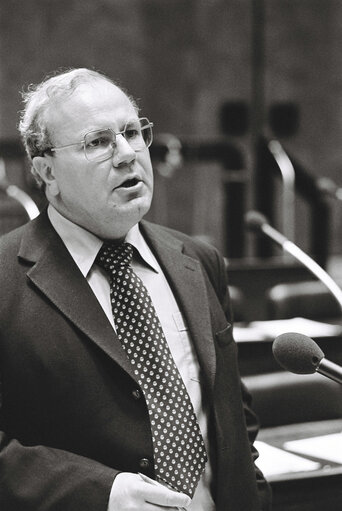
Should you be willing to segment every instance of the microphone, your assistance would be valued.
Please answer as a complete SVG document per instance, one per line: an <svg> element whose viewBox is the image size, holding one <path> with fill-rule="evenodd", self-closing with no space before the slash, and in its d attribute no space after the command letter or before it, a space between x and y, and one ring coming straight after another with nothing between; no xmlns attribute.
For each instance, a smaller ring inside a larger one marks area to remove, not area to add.
<svg viewBox="0 0 342 511"><path fill-rule="evenodd" d="M169 178L173 175L176 170L181 166L183 161L182 150L182 145L179 139L171 134L165 133L161 133L156 136L156 142L162 145L165 150L165 154L162 161L156 162L155 166L160 175Z"/></svg>
<svg viewBox="0 0 342 511"><path fill-rule="evenodd" d="M257 231L261 230L265 235L269 237L278 244L284 249L286 248L284 246L288 240L285 236L275 229L270 225L267 218L263 214L258 211L248 211L245 216L245 223L248 228L252 231Z"/></svg>
<svg viewBox="0 0 342 511"><path fill-rule="evenodd" d="M260 231L282 247L284 251L290 254L302 264L307 267L309 271L315 275L330 291L338 303L342 312L342 291L326 271L322 268L308 255L282 234L271 226L265 216L261 213L257 211L249 211L245 216L245 223L248 228L253 231Z"/></svg>
<svg viewBox="0 0 342 511"><path fill-rule="evenodd" d="M337 185L334 181L329 178L323 177L316 179L316 185L319 191L323 194L338 200L342 200L342 188Z"/></svg>
<svg viewBox="0 0 342 511"><path fill-rule="evenodd" d="M280 335L274 340L272 348L274 357L281 367L289 371L298 374L309 374L317 372L342 385L342 367L326 359L324 354L320 347L310 338L302 334L289 332Z"/></svg>

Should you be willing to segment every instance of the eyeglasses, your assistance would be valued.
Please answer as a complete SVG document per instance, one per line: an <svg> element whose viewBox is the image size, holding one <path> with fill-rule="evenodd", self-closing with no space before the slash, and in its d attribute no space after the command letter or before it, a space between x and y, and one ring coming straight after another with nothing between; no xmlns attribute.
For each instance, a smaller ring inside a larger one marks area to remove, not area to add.
<svg viewBox="0 0 342 511"><path fill-rule="evenodd" d="M146 118L139 118L139 119L128 121L122 131L115 133L112 129L108 128L88 132L84 137L82 141L75 143L57 147L49 148L50 151L55 152L70 147L82 144L84 149L85 158L89 161L94 162L99 162L110 158L114 153L116 146L116 139L118 135L122 135L129 144L132 149L137 152L149 147L153 139L153 133L152 131L153 123Z"/></svg>

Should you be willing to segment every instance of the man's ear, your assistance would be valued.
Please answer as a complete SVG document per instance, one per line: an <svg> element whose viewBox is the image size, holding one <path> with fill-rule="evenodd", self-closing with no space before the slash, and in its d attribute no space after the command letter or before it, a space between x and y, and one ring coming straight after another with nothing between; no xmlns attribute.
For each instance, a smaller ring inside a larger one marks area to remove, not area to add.
<svg viewBox="0 0 342 511"><path fill-rule="evenodd" d="M46 185L46 189L50 194L54 196L58 195L59 191L58 183L55 178L53 167L47 156L38 156L33 158L32 162L34 171L45 184Z"/></svg>

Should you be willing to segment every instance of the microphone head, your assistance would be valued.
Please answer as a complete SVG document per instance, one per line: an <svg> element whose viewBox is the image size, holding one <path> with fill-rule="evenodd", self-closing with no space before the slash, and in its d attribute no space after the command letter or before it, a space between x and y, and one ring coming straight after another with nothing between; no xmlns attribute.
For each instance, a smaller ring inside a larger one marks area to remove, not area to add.
<svg viewBox="0 0 342 511"><path fill-rule="evenodd" d="M321 193L335 197L337 192L339 188L334 182L334 181L329 178L323 177L316 179L316 184L318 189Z"/></svg>
<svg viewBox="0 0 342 511"><path fill-rule="evenodd" d="M253 230L259 230L264 224L268 224L269 223L266 217L261 213L257 211L250 211L246 213L244 217L244 221L248 229Z"/></svg>
<svg viewBox="0 0 342 511"><path fill-rule="evenodd" d="M272 349L274 357L281 367L289 371L298 374L309 374L315 372L320 362L324 357L324 353L316 343L310 338L302 334L289 332L278 336L273 343Z"/></svg>

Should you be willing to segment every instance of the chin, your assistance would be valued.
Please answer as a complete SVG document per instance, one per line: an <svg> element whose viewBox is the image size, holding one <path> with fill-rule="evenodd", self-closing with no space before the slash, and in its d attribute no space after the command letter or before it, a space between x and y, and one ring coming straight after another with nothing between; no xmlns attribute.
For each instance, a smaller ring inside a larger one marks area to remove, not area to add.
<svg viewBox="0 0 342 511"><path fill-rule="evenodd" d="M151 200L144 198L138 198L122 205L116 206L109 216L107 216L106 227L100 230L104 230L107 232L102 237L112 238L112 239L124 237L131 228L136 224L146 215L150 208Z"/></svg>
<svg viewBox="0 0 342 511"><path fill-rule="evenodd" d="M128 202L124 207L124 214L127 214L128 216L132 216L132 222L134 218L134 224L138 222L142 219L144 215L146 215L150 208L151 204L151 197L141 196L133 199Z"/></svg>

